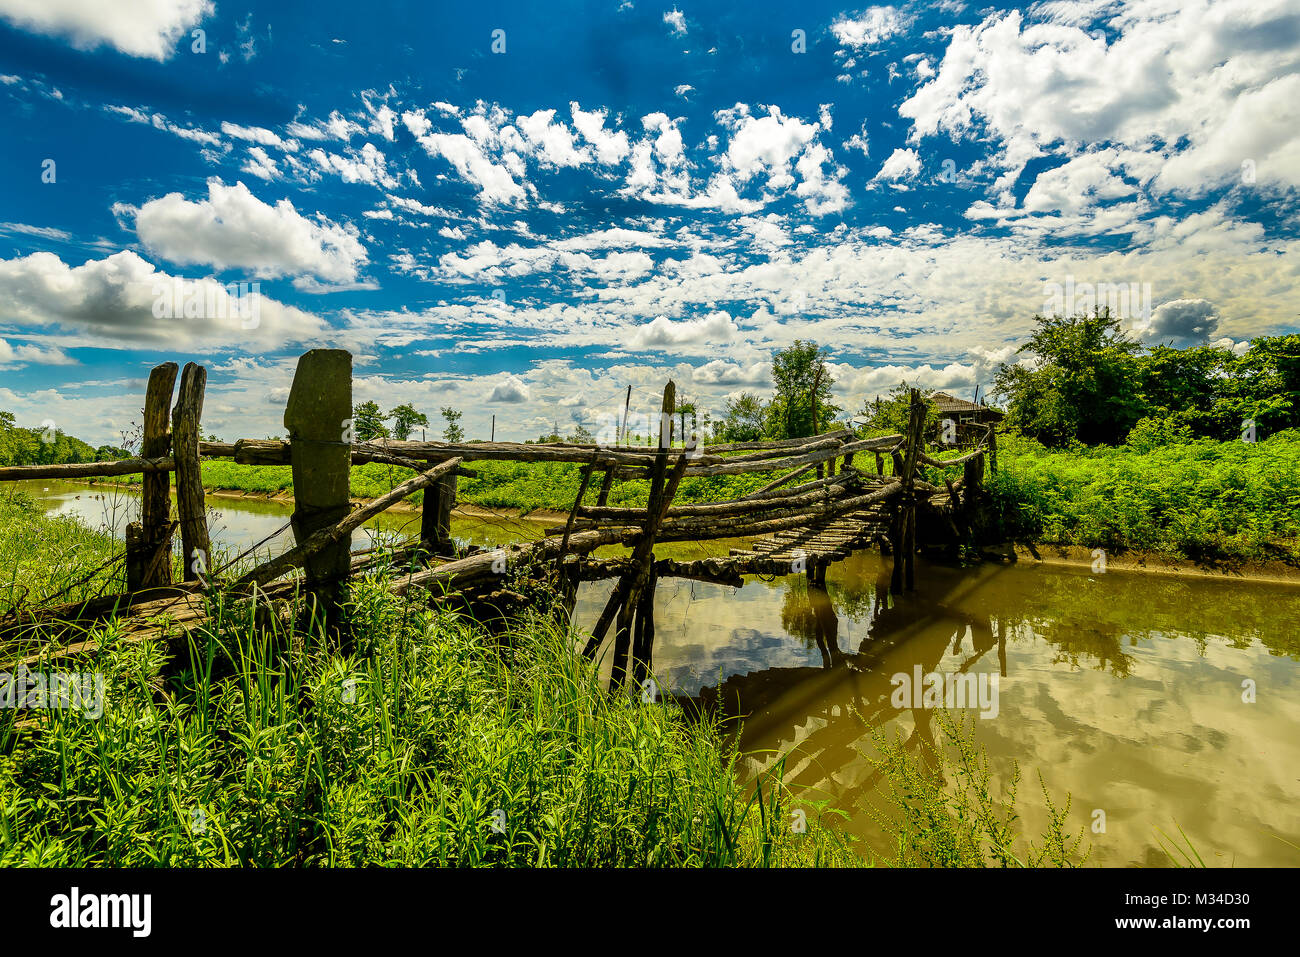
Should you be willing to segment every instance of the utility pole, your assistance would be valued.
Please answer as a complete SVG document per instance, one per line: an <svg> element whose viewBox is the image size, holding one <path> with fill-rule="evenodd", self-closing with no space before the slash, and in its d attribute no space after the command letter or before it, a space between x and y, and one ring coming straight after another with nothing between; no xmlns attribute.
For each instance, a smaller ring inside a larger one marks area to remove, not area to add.
<svg viewBox="0 0 1300 957"><path fill-rule="evenodd" d="M617 444L621 445L626 443L627 439L627 429L630 405L630 399L632 387L629 383L625 401L625 409L622 424L621 435L620 440Z"/></svg>
<svg viewBox="0 0 1300 957"><path fill-rule="evenodd" d="M495 430L495 414L492 415L491 436L490 441L494 442Z"/></svg>

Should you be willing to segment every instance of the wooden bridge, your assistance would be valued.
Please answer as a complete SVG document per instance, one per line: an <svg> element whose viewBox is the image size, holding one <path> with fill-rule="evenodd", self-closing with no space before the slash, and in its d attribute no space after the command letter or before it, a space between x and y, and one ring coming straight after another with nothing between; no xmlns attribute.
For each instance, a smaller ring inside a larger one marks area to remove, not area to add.
<svg viewBox="0 0 1300 957"><path fill-rule="evenodd" d="M806 574L812 584L824 582L827 566L862 548L879 546L893 557L890 590L913 589L919 543L960 543L979 507L985 458L996 468L995 435L990 425L973 450L942 460L925 452L925 403L913 391L907 432L861 439L848 429L780 441L699 445L695 437L674 436L675 385L664 390L657 445L632 447L623 434L611 445L354 441L352 427L351 354L341 350L313 350L300 357L284 418L289 439L202 442L200 429L206 373L202 366L187 363L169 416L178 366L167 362L153 369L147 388L140 456L122 461L0 468L0 481L143 474L141 519L126 528L126 591L60 605L11 609L0 618L0 661L31 663L95 648L84 627L117 614L130 634L166 634L179 641L188 630L202 626L211 594L279 601L303 593L311 615L325 629L345 631L348 579L361 570L386 562L395 594L422 592L429 602L459 602L481 618L499 616L526 604L519 582L539 579L555 591L559 611L570 616L580 581L613 578L615 584L582 652L594 658L613 626L611 689L645 680L652 660L654 583L661 577L683 577L739 586L746 575ZM474 475L467 462L572 462L581 466L581 485L566 520L537 540L490 550L458 550L449 531L458 475ZM212 566L200 460L223 457L247 465L291 465L294 485L293 548L248 570ZM390 552L353 555L350 534L367 520L419 490L425 490L420 536ZM684 505L673 504L683 479L761 473L776 476L761 488L731 500ZM355 505L349 499L349 467L371 461L409 468L416 475L375 500ZM679 562L654 556L657 543L749 539L725 557ZM608 505L614 482L648 479L650 496L644 509ZM183 572L173 581L173 538L179 530ZM622 557L596 559L596 549L614 545L630 550ZM171 472L176 472L175 518L171 508Z"/></svg>

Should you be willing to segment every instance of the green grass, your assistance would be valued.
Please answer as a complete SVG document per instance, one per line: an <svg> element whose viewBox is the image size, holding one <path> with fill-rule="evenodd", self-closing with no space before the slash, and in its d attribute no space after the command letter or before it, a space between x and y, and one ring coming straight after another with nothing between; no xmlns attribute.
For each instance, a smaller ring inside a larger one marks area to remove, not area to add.
<svg viewBox="0 0 1300 957"><path fill-rule="evenodd" d="M1291 430L1252 444L1201 440L1141 452L1129 447L1082 447L1067 451L1050 451L1029 440L1007 439L999 455L1000 474L987 477L995 508L990 537L1113 550L1141 550L1194 561L1229 562L1272 559L1300 563L1300 435Z"/></svg>
<svg viewBox="0 0 1300 957"><path fill-rule="evenodd" d="M594 668L573 652L569 639L541 616L520 623L500 650L472 621L391 597L378 579L358 584L351 616L358 642L350 655L331 650L315 635L239 605L219 609L210 629L193 642L187 668L167 673L157 644L127 645L107 626L105 654L68 668L105 674L107 705L97 721L73 711L33 711L38 727L18 733L13 710L0 711L0 866L278 866L291 865L732 866L846 863L853 859L832 831L811 819L808 834L793 835L787 825L789 796L775 779L744 787L735 774L735 760L710 724L684 721L677 707L607 695Z"/></svg>
<svg viewBox="0 0 1300 957"><path fill-rule="evenodd" d="M123 552L109 533L92 531L71 516L47 517L41 508L30 496L0 489L0 615L15 607L54 602L69 602L92 597L102 591L125 588L125 570L121 561L104 568L104 564Z"/></svg>

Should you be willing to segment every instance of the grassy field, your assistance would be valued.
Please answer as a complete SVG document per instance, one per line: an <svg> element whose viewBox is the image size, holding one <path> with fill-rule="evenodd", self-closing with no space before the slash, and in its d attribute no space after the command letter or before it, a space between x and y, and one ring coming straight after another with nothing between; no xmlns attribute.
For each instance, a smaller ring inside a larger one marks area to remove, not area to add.
<svg viewBox="0 0 1300 957"><path fill-rule="evenodd" d="M1278 560L1300 564L1300 434L1290 430L1252 444L1199 440L1142 451L1122 446L1050 451L1029 440L1011 438L999 454L1000 473L988 479L996 510L990 537L1114 550L1141 549L1171 557L1207 562Z"/></svg>

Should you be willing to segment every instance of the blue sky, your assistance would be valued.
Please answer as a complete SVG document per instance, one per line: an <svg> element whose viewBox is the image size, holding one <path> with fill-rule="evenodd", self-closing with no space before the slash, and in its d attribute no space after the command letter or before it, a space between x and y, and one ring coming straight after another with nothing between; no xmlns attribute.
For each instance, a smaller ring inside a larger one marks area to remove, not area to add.
<svg viewBox="0 0 1300 957"><path fill-rule="evenodd" d="M205 428L226 438L278 433L296 355L315 346L353 350L356 401L461 408L469 436L522 439L580 422L595 430L616 415L631 384L634 409L650 412L666 379L716 413L739 391L768 392L770 353L802 337L831 348L838 401L850 411L903 379L967 396L1014 352L1054 290L1123 285L1128 326L1144 341L1241 346L1252 336L1297 330L1297 190L1300 180L1300 5L1296 0L1198 2L1088 0L984 7L958 2L880 6L610 2L574 4L228 3L223 0L0 0L0 359L0 404L31 425L48 419L92 441L112 441L138 418L144 376L159 360L202 361L210 368ZM154 307L176 279L209 296L192 314L169 318ZM225 283L259 283L256 323L220 309Z"/></svg>

